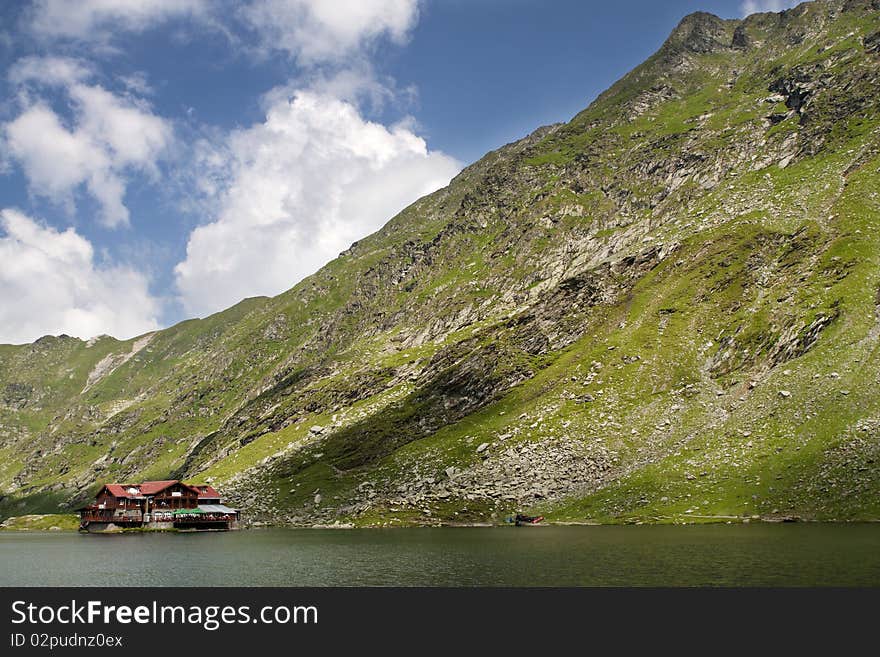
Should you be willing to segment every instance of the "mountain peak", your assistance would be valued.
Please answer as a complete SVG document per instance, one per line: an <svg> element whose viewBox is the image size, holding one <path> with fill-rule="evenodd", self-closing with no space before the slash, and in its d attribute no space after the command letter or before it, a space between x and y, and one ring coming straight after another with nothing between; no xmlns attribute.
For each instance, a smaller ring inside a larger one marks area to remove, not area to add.
<svg viewBox="0 0 880 657"><path fill-rule="evenodd" d="M665 46L676 51L684 51L696 53L707 53L727 49L731 43L730 30L739 21L726 21L713 14L705 12L695 12L684 17L668 38Z"/></svg>

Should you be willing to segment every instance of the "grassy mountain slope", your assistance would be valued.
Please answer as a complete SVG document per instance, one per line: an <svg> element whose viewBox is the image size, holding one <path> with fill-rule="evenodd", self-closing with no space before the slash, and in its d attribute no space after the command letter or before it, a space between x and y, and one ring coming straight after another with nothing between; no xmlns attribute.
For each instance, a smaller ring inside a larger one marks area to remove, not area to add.
<svg viewBox="0 0 880 657"><path fill-rule="evenodd" d="M308 279L276 298L249 299L226 311L127 342L47 337L25 346L0 346L0 515L53 510L83 501L101 481L174 476L212 480L256 519L302 523L345 521L372 524L498 519L515 509L532 508L558 520L618 522L797 516L820 519L880 518L880 225L880 4L875 0L817 0L786 12L727 22L705 13L686 17L659 51L567 124L546 127L487 156L461 173L448 187L422 199Z"/></svg>

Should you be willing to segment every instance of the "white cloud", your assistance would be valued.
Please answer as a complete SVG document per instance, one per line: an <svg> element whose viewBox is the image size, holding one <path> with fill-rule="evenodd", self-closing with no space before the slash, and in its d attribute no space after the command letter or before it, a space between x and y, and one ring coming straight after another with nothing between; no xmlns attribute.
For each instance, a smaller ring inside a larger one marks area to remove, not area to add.
<svg viewBox="0 0 880 657"><path fill-rule="evenodd" d="M786 9L791 8L805 0L744 0L741 4L742 15L747 16L755 13L774 12L780 12Z"/></svg>
<svg viewBox="0 0 880 657"><path fill-rule="evenodd" d="M145 103L134 98L117 96L98 85L85 84L90 75L88 67L75 60L54 57L25 59L13 66L9 75L11 81L18 85L36 84L63 88L74 108L74 124L70 129L45 101L30 101L18 117L2 126L2 135L9 158L20 164L26 174L31 192L72 209L75 193L82 185L101 205L101 222L110 227L128 224L129 214L123 202L126 187L125 178L128 173L139 172L154 177L159 174L155 163L172 140L172 128L166 120L152 114Z"/></svg>
<svg viewBox="0 0 880 657"><path fill-rule="evenodd" d="M67 0L37 0L32 11L31 29L38 36L48 38L67 38L77 40L102 41L112 36L113 32L122 30L138 32L146 30L173 18L202 15L206 10L206 3L202 0L78 0L74 2Z"/></svg>
<svg viewBox="0 0 880 657"><path fill-rule="evenodd" d="M85 183L93 193L107 179L106 175L95 177L96 173L105 175L110 166L105 153L86 134L69 132L61 123L57 115L45 105L39 104L29 108L13 121L4 126L5 140L9 153L24 169L32 189L36 193L72 208L73 202L72 194L75 188ZM118 209L108 208L108 223L127 221L127 215L119 216Z"/></svg>
<svg viewBox="0 0 880 657"><path fill-rule="evenodd" d="M318 68L311 68L305 73L289 81L270 90L262 96L260 107L267 112L279 102L285 102L304 89L322 96L327 96L350 103L358 107L367 107L373 114L385 110L389 105L401 110L411 107L419 95L415 86L400 87L391 76L380 76L371 64L363 59L346 63L346 67L341 69L333 67L329 70Z"/></svg>
<svg viewBox="0 0 880 657"><path fill-rule="evenodd" d="M176 285L186 310L201 315L222 309L248 296L278 294L313 272L352 243L382 226L388 219L416 199L445 185L461 167L455 160L439 152L430 152L424 140L402 125L390 128L365 120L353 104L313 91L298 91L292 100L279 100L269 109L264 123L233 133L221 150L203 143L200 150L200 189L207 194L219 194L219 204L214 222L196 228L189 237L186 259L175 267Z"/></svg>
<svg viewBox="0 0 880 657"><path fill-rule="evenodd" d="M129 75L121 75L117 78L121 81L128 91L139 96L151 96L156 92L149 82L144 72L136 72Z"/></svg>
<svg viewBox="0 0 880 657"><path fill-rule="evenodd" d="M339 61L362 49L380 37L387 37L398 43L404 42L418 20L418 0L301 0L255 0L241 9L241 15L247 24L257 32L261 39L261 46L264 51L285 51L298 58L302 64L326 61Z"/></svg>
<svg viewBox="0 0 880 657"><path fill-rule="evenodd" d="M70 95L79 108L80 119L77 127L92 136L109 150L115 167L132 165L145 169L153 169L157 156L170 140L171 129L165 121L127 99L120 98L98 86L89 86L78 84L70 88Z"/></svg>
<svg viewBox="0 0 880 657"><path fill-rule="evenodd" d="M92 77L93 71L90 65L80 60L66 57L49 56L43 57L29 56L19 60L12 65L7 75L10 82L16 85L22 85L32 82L38 82L45 85L56 86L68 86Z"/></svg>
<svg viewBox="0 0 880 657"><path fill-rule="evenodd" d="M461 164L440 152L431 152L416 132L414 119L389 126L368 121L360 111L361 104L376 110L388 103L404 103L415 91L396 87L393 79L379 79L369 59L377 42L405 43L419 19L419 0L250 0L242 4L196 0L83 0L74 6L65 0L39 0L30 16L31 33L45 44L72 40L77 45L119 47L121 33L142 31L187 15L220 32L248 54L285 54L297 63L296 78L263 97L264 122L226 134L204 125L200 131L213 137L195 145L197 167L183 203L210 207L209 222L191 231L186 258L175 267L175 287L185 310L200 315L220 310L248 296L279 293L317 269L355 241L372 232L414 200L447 184ZM131 173L158 175L157 162L172 140L171 125L154 115L143 99L151 90L145 78L116 78L127 90L119 95L95 83L96 71L79 60L47 56L19 62L8 76L19 89L20 114L1 128L9 159L23 168L32 192L71 207L83 189L101 205L105 225L121 225L129 220L123 197ZM47 87L64 92L60 98L43 93Z"/></svg>
<svg viewBox="0 0 880 657"><path fill-rule="evenodd" d="M250 0L246 2L211 0L42 0L37 0L29 13L30 34L45 42L68 40L118 53L119 35L128 32L143 32L172 20L191 19L224 35L231 42L239 46L242 29L257 37L258 45L250 51L265 54L275 51L287 52L304 64L345 61L381 37L399 43L405 41L418 20L420 0Z"/></svg>
<svg viewBox="0 0 880 657"><path fill-rule="evenodd" d="M72 229L61 232L41 224L16 210L6 209L0 211L0 296L0 343L27 343L43 335L65 333L84 338L106 333L122 338L132 337L158 328L159 302L149 294L147 279L140 273L128 267L96 264L92 244Z"/></svg>

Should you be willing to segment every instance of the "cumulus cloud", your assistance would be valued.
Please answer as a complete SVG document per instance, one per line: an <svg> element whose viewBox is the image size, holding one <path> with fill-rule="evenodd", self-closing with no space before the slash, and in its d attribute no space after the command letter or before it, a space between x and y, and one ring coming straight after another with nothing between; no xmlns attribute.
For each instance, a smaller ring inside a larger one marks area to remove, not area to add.
<svg viewBox="0 0 880 657"><path fill-rule="evenodd" d="M345 68L328 70L320 68L312 68L293 79L268 91L262 96L260 106L266 112L279 102L285 102L304 89L322 96L327 96L347 102L357 107L365 108L374 113L380 113L391 107L402 110L411 107L418 98L417 88L413 85L405 87L399 86L394 78L380 75L368 61L361 59L349 63Z"/></svg>
<svg viewBox="0 0 880 657"><path fill-rule="evenodd" d="M366 120L354 104L314 91L300 90L290 99L279 100L269 109L264 122L231 134L221 149L202 143L200 153L202 191L219 197L215 221L194 229L189 238L186 259L175 268L177 290L187 311L201 315L225 308L247 296L278 294L327 262L350 244L382 226L392 216L418 198L445 185L460 168L459 162L439 152L429 151L424 140L403 125L388 127Z"/></svg>
<svg viewBox="0 0 880 657"><path fill-rule="evenodd" d="M324 0L254 0L242 8L240 14L244 20L259 36L263 51L285 51L305 63L343 60L381 37L386 37L397 43L405 41L418 19L418 0L335 0L331 3Z"/></svg>
<svg viewBox="0 0 880 657"><path fill-rule="evenodd" d="M140 32L156 26L170 19L188 16L203 16L208 8L203 0L79 0L74 3L69 0L38 0L33 7L30 26L33 33L47 39L67 38L77 40L102 41L112 36L113 32L121 30Z"/></svg>
<svg viewBox="0 0 880 657"><path fill-rule="evenodd" d="M140 273L128 267L97 263L91 243L71 229L61 232L41 224L15 209L5 209L0 212L0 296L0 343L27 343L43 335L66 333L85 339L105 332L121 338L132 337L158 328L159 302L149 294L147 279Z"/></svg>
<svg viewBox="0 0 880 657"><path fill-rule="evenodd" d="M44 87L61 87L73 108L73 126L68 128L60 116L43 100L32 101L29 94L25 94L25 107L19 116L2 126L2 135L9 158L21 166L27 178L31 192L73 209L75 193L82 185L101 206L101 222L110 227L127 224L130 216L124 202L126 175L133 171L156 177L158 171L155 163L172 140L172 128L166 120L152 114L147 104L135 98L118 96L99 86L86 83L91 74L89 68L79 61L63 58L26 58L12 67L9 80L18 85L38 84Z"/></svg>
<svg viewBox="0 0 880 657"><path fill-rule="evenodd" d="M742 16L747 16L755 13L774 12L779 12L795 6L805 0L744 0L741 5Z"/></svg>
<svg viewBox="0 0 880 657"><path fill-rule="evenodd" d="M221 32L245 53L285 55L297 65L292 79L263 98L264 122L227 133L203 125L198 130L211 138L195 144L194 173L180 173L192 183L182 204L210 209L207 222L189 233L186 256L174 269L178 298L188 312L201 315L222 309L248 296L277 294L313 272L353 242L374 231L415 199L444 185L460 170L460 163L440 152L429 150L410 118L389 126L367 120L363 110L405 105L415 92L375 73L370 56L378 42L405 43L418 21L420 0L250 0L244 2L188 0L83 0L74 7L65 0L39 0L29 15L31 33L44 43L64 42L69 46L121 44L120 33L141 32L173 19L190 17ZM100 204L105 225L122 225L129 220L124 201L127 180L132 173L158 174L157 162L172 140L171 126L153 113L143 98L153 91L144 77L115 78L127 91L120 95L94 82L99 76L82 60L46 56L19 62L8 76L18 88L20 113L0 133L9 161L22 167L32 192L73 208L78 193L85 191ZM50 96L43 92L48 86L61 93Z"/></svg>

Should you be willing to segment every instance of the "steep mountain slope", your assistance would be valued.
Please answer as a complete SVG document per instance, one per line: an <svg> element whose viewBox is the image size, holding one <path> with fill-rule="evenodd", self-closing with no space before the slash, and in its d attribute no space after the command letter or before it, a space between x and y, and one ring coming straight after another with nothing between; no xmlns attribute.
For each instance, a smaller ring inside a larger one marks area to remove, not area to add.
<svg viewBox="0 0 880 657"><path fill-rule="evenodd" d="M442 190L422 199L279 298L247 300L224 312L129 341L43 337L32 345L0 347L0 511L5 515L75 505L104 480L178 476L220 484L253 519L302 523L352 521L362 524L497 519L515 509L533 508L559 520L638 521L761 516L852 519L880 517L880 6L878 0L817 0L788 11L729 22L705 13L686 17L658 52L565 125L549 126L484 157Z"/></svg>

